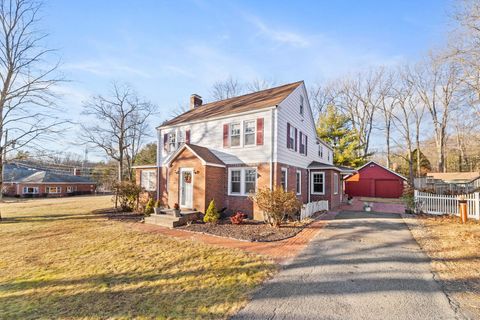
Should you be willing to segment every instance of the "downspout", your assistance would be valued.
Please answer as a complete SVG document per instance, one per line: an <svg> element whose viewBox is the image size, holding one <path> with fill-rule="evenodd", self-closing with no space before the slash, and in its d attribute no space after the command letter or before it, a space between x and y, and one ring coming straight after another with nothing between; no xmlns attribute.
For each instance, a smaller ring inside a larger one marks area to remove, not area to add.
<svg viewBox="0 0 480 320"><path fill-rule="evenodd" d="M161 177L161 160L160 151L161 145L162 143L160 130L157 130L157 193L156 199L158 200L160 199L160 195Z"/></svg>
<svg viewBox="0 0 480 320"><path fill-rule="evenodd" d="M270 190L273 190L273 179L274 171L273 167L274 147L274 141L275 131L274 133L275 127L275 122L274 124L275 118L275 114L274 110L276 110L277 109L272 109L270 110L271 114L271 143L270 150L271 148L270 161Z"/></svg>
<svg viewBox="0 0 480 320"><path fill-rule="evenodd" d="M311 201L310 183L310 169L307 169L307 182L308 198L308 203L312 202Z"/></svg>

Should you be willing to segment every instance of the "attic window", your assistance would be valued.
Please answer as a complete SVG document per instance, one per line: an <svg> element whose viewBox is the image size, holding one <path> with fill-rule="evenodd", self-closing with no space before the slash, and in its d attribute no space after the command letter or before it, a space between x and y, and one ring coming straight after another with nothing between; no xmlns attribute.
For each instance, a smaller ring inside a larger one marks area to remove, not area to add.
<svg viewBox="0 0 480 320"><path fill-rule="evenodd" d="M304 115L304 97L302 96L300 96L300 106L299 111L302 116Z"/></svg>

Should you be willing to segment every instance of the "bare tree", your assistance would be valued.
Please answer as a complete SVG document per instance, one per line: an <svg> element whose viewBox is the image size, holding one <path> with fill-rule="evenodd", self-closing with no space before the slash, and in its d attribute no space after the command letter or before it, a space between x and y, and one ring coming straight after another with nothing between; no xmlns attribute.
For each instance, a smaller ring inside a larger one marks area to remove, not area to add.
<svg viewBox="0 0 480 320"><path fill-rule="evenodd" d="M107 155L118 163L118 181L131 177L131 167L141 146L146 133L147 119L155 110L155 106L147 101L140 99L135 91L129 85L119 85L114 82L110 96L105 97L101 95L94 96L88 101L84 103L84 109L83 114L91 117L91 124L86 124L82 125L82 138L85 143L91 144L103 150Z"/></svg>
<svg viewBox="0 0 480 320"><path fill-rule="evenodd" d="M216 101L218 100L222 100L234 97L240 95L244 92L244 86L238 80L233 78L234 77L230 77L225 80L215 82L212 87L211 94L211 98Z"/></svg>
<svg viewBox="0 0 480 320"><path fill-rule="evenodd" d="M58 62L52 64L51 60L55 58L54 50L43 47L47 34L41 32L39 28L41 3L29 0L0 0L0 7L0 190L3 190L3 164L7 153L27 146L33 148L41 145L48 136L55 132L59 125L64 122L54 115L57 108L54 102L56 97L52 89L62 80L57 73Z"/></svg>
<svg viewBox="0 0 480 320"><path fill-rule="evenodd" d="M257 78L250 82L245 84L246 93L247 92L255 92L272 88L276 85L276 81L272 80L260 79Z"/></svg>
<svg viewBox="0 0 480 320"><path fill-rule="evenodd" d="M386 72L380 74L379 89L379 104L378 108L381 116L383 120L383 128L381 128L385 130L386 154L386 162L387 168L391 168L391 137L393 117L394 108L396 103L396 99L393 90L395 84L394 77L397 75L392 72Z"/></svg>
<svg viewBox="0 0 480 320"><path fill-rule="evenodd" d="M416 91L422 102L430 114L435 135L435 139L438 159L438 169L441 173L446 171L446 166L445 162L446 156L447 127L449 123L450 114L459 104L461 87L459 67L456 63L438 56L431 56L426 62L418 65L415 69L415 73L413 79L416 87Z"/></svg>
<svg viewBox="0 0 480 320"><path fill-rule="evenodd" d="M336 101L335 87L335 83L328 83L324 85L317 84L311 87L309 93L310 101L311 99L312 110L315 120L325 111L327 107L331 105L335 105Z"/></svg>
<svg viewBox="0 0 480 320"><path fill-rule="evenodd" d="M359 73L354 77L343 81L337 93L337 104L350 119L353 127L357 134L362 148L362 156L367 157L370 153L370 139L372 131L374 127L374 116L380 105L382 100L381 87L381 80L385 69L381 68L377 70L370 70L365 73Z"/></svg>

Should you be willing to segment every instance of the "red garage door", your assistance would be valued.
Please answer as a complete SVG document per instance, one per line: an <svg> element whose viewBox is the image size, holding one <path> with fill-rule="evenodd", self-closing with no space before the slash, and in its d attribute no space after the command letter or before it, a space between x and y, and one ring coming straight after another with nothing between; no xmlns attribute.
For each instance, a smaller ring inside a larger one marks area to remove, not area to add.
<svg viewBox="0 0 480 320"><path fill-rule="evenodd" d="M398 180L375 180L375 196L381 198L398 198L402 195L402 191Z"/></svg>
<svg viewBox="0 0 480 320"><path fill-rule="evenodd" d="M361 197L359 196L368 197L374 197L373 191L374 191L372 187L375 180L371 179L362 179L364 180L356 181L347 181L346 183L346 187L348 195L354 197Z"/></svg>

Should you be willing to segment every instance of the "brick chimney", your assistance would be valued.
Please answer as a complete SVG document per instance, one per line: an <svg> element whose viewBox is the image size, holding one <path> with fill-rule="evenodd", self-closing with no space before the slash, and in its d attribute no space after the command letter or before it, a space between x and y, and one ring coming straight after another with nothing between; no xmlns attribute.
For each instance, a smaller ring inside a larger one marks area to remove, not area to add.
<svg viewBox="0 0 480 320"><path fill-rule="evenodd" d="M193 109L198 107L202 105L202 100L201 96L200 96L196 94L192 94L190 98L190 109Z"/></svg>

